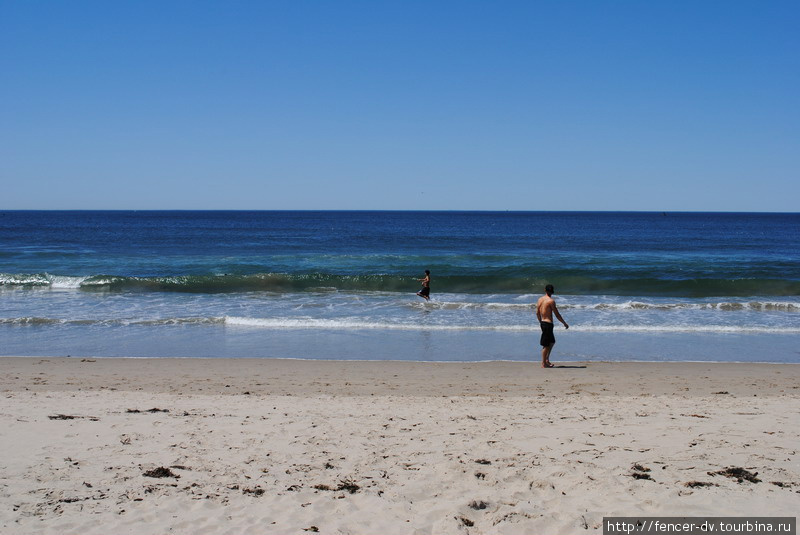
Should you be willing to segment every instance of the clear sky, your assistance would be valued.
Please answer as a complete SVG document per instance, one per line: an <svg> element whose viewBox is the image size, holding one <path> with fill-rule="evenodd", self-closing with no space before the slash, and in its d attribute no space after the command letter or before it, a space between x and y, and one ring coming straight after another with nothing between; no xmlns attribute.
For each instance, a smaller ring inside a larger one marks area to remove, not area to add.
<svg viewBox="0 0 800 535"><path fill-rule="evenodd" d="M356 209L800 211L800 1L361 1L44 1L0 0L0 209Z"/></svg>

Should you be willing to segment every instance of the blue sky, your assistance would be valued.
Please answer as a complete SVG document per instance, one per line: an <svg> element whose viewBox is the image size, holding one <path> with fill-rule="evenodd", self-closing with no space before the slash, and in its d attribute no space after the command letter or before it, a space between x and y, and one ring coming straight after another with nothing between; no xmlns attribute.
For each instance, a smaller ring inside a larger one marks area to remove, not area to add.
<svg viewBox="0 0 800 535"><path fill-rule="evenodd" d="M378 2L266 1L241 2L165 1L0 1L0 209L366 209L798 211L800 192L800 3L793 1Z"/></svg>

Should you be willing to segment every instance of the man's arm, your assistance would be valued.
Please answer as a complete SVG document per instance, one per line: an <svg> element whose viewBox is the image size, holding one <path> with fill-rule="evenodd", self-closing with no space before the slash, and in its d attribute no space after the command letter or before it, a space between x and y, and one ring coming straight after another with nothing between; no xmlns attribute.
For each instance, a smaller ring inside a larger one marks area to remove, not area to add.
<svg viewBox="0 0 800 535"><path fill-rule="evenodd" d="M555 303L555 301L553 301L553 311L556 317L565 327L565 329L569 329L569 326L565 320L562 317L559 312Z"/></svg>
<svg viewBox="0 0 800 535"><path fill-rule="evenodd" d="M542 320L541 312L540 310L541 298L536 304L536 315L539 322L543 321Z"/></svg>

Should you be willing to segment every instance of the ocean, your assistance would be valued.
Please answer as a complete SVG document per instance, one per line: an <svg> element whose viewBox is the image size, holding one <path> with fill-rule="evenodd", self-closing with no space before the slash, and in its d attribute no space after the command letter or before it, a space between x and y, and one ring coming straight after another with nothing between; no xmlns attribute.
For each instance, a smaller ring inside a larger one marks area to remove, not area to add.
<svg viewBox="0 0 800 535"><path fill-rule="evenodd" d="M742 213L538 212L219 211L0 211L0 354L29 356L224 357L442 361L540 361L539 330L533 307L547 283L555 285L558 306L571 329L557 326L552 361L691 361L800 362L800 214ZM431 270L431 302L416 297L425 268Z"/></svg>

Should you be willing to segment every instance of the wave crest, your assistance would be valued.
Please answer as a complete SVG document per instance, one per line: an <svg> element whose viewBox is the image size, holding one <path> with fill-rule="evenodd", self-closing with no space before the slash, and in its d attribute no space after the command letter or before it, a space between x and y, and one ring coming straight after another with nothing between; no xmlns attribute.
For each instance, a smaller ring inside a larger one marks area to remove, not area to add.
<svg viewBox="0 0 800 535"><path fill-rule="evenodd" d="M68 276L45 273L33 274L16 274L0 273L0 287L43 287L86 290L119 291L208 293L229 293L255 291L283 293L298 292L374 291L403 293L416 291L420 287L416 277L386 274L347 275L324 273L267 273L245 274L181 275L142 277L114 275ZM564 276L546 279L557 287L562 295L589 295L703 297L796 296L800 295L800 280L788 279L605 279L590 277ZM545 284L545 279L537 276L455 275L444 275L434 278L432 291L444 293L481 294L529 294ZM631 306L653 306L631 302Z"/></svg>

